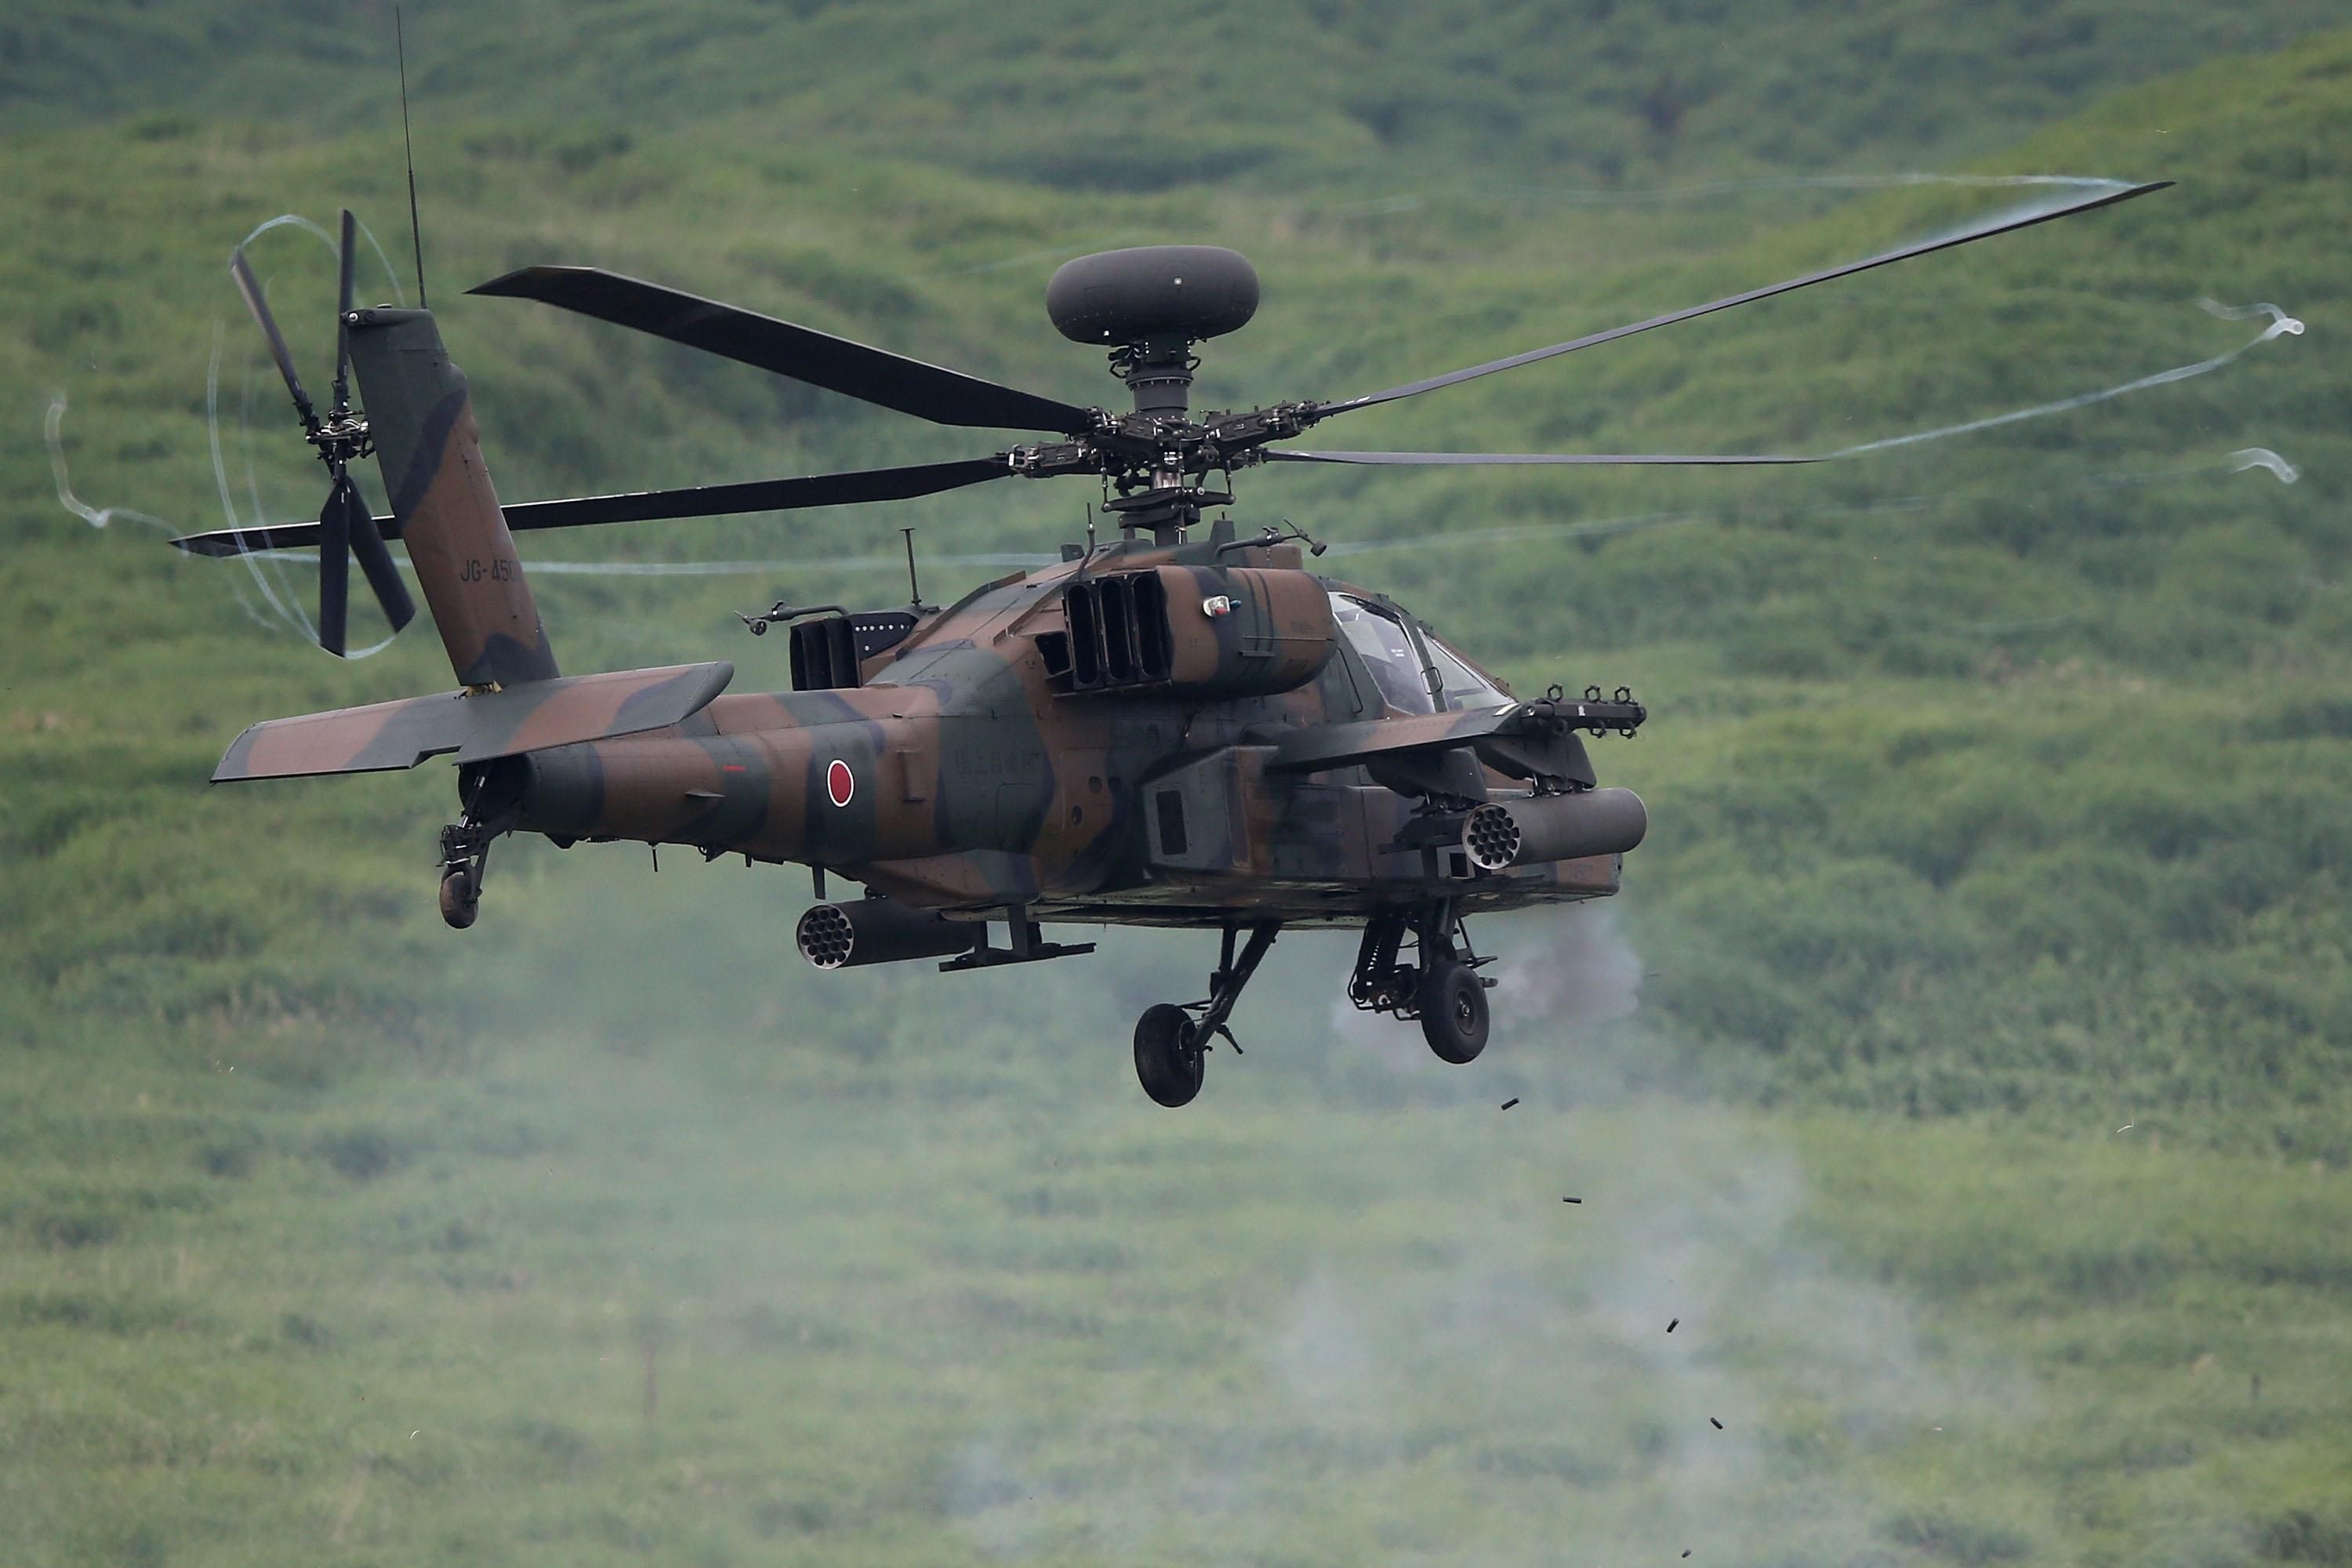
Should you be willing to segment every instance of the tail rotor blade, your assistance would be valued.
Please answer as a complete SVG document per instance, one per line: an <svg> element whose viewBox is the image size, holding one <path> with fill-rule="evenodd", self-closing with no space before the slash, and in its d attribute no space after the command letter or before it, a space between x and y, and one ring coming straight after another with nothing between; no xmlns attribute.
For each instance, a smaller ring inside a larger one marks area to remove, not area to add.
<svg viewBox="0 0 2352 1568"><path fill-rule="evenodd" d="M299 379L289 349L267 304L262 290L240 247L233 255L229 271L249 310L265 333L274 359L292 397L299 417L306 429L315 429L319 423L312 404Z"/></svg>
<svg viewBox="0 0 2352 1568"><path fill-rule="evenodd" d="M348 611L348 581L355 495L347 476L339 476L320 517L320 596L319 639L321 647L340 658L345 654ZM373 531L373 522L362 517L361 524Z"/></svg>
<svg viewBox="0 0 2352 1568"><path fill-rule="evenodd" d="M394 633L400 630L414 617L416 608L386 543L347 476L340 488L346 489L350 548Z"/></svg>
<svg viewBox="0 0 2352 1568"><path fill-rule="evenodd" d="M341 211L335 377L333 384L334 416L339 418L349 412L350 341L350 319L352 313L354 298L355 217L351 209L345 208Z"/></svg>

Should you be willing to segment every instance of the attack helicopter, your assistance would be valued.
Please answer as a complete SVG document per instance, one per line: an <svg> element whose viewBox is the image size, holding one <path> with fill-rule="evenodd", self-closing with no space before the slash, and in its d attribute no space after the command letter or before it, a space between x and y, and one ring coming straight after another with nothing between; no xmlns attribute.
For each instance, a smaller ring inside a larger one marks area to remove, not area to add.
<svg viewBox="0 0 2352 1568"><path fill-rule="evenodd" d="M530 266L471 290L551 306L681 343L943 426L1034 432L1047 438L980 457L881 469L502 505L487 473L467 389L429 310L354 304L352 215L343 213L331 402L318 411L241 249L230 265L331 484L318 521L186 535L174 542L200 554L318 548L320 643L343 654L352 559L396 631L415 611L389 545L401 543L455 670L458 690L253 724L226 749L215 782L408 769L443 754L455 760L460 816L440 834L439 909L454 929L476 923L492 843L513 832L571 845L628 841L811 868L818 900L796 925L798 951L823 970L933 959L950 973L1087 953L1094 944L1046 940L1046 927L1085 923L1218 931L1222 949L1204 999L1148 1008L1132 1033L1137 1076L1161 1106L1192 1101L1244 990L1283 929L1360 929L1346 994L1355 1007L1417 1022L1438 1058L1466 1064L1486 1045L1490 979L1465 928L1469 916L1611 896L1648 825L1640 798L1601 784L1585 740L1636 734L1649 715L1629 689L1556 686L1525 699L1385 592L1315 571L1323 546L1295 528L1243 531L1203 512L1231 505L1233 475L1261 465L1775 465L1819 460L1790 455L1508 454L1307 449L1284 444L1328 420L1870 269L2148 195L2160 183L2117 189L1515 355L1339 401L1297 400L1195 416L1189 404L1198 346L1245 326L1260 302L1257 273L1231 249L1172 245L1110 251L1064 264L1046 288L1047 316L1066 339L1104 349L1132 405L1118 411L1041 395L591 267ZM786 628L792 690L738 694L728 661L564 676L513 542L525 531L903 500L1004 479L1093 479L1120 538L1064 546L1057 564L986 582L950 605L866 608L778 604L746 625ZM390 504L384 516L364 506L350 468L373 454ZM863 885L863 897L828 900L827 874Z"/></svg>

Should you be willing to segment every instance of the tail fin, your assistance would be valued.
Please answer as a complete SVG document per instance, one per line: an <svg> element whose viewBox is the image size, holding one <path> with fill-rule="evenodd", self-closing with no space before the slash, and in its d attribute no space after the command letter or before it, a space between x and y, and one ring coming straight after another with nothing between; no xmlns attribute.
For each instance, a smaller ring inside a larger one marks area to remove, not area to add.
<svg viewBox="0 0 2352 1568"><path fill-rule="evenodd" d="M465 375L451 363L429 310L381 308L358 310L351 323L351 353L391 507L430 612L461 684L474 688L505 687L557 677L557 665L482 457Z"/></svg>

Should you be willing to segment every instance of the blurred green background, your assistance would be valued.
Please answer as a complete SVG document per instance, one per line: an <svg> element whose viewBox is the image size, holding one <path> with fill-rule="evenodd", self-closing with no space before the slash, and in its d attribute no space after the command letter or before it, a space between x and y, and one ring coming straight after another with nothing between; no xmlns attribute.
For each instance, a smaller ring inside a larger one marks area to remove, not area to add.
<svg viewBox="0 0 2352 1568"><path fill-rule="evenodd" d="M443 773L206 789L217 753L251 720L445 689L430 632L339 665L298 635L307 569L184 558L163 534L314 510L322 489L224 269L229 248L271 218L357 207L391 258L362 288L414 300L388 6L23 2L0 30L0 1558L36 1564L699 1563L2352 1563L2352 618L2345 591L2352 417L2337 331L2352 208L2352 40L2333 4L2029 0L2002 4L952 7L929 0L411 5L405 15L428 281L507 500L977 455L992 445L558 313L460 290L527 262L601 264L1085 403L1118 389L1044 321L1043 281L1067 257L1125 243L1232 244L1265 279L1257 321L1207 348L1201 405L1348 395L1704 300L2063 194L2014 175L2177 180L2158 196L1366 414L1326 446L1832 451L2042 406L2219 359L2214 369L2041 416L1788 472L1245 473L1236 521L1293 520L1522 687L1632 684L1654 717L1596 760L1649 800L1654 827L1612 906L1490 921L1507 958L1495 1045L1465 1069L1339 1005L1349 940L1285 937L1194 1107L1162 1113L1133 1084L1127 1033L1143 1005L1200 993L1212 942L1114 931L1096 957L1003 974L814 973L791 951L804 878L611 847L502 844L477 929L442 929L430 889ZM1003 485L903 506L533 536L523 551L568 670L732 658L740 690L784 684L781 647L743 638L733 608L899 595L897 526L915 524L933 598L1078 535L1085 488ZM331 251L282 224L252 248L306 368L325 379Z"/></svg>

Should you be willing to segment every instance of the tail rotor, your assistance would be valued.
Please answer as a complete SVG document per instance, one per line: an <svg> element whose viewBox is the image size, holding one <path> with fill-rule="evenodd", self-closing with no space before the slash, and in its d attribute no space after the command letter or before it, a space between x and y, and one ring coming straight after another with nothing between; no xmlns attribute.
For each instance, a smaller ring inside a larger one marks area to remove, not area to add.
<svg viewBox="0 0 2352 1568"><path fill-rule="evenodd" d="M320 646L339 658L346 654L350 562L355 556L392 628L397 632L414 617L415 606L388 548L349 474L349 463L373 451L366 415L352 405L350 334L354 320L355 217L345 208L341 215L335 366L330 408L323 420L302 385L289 349L241 247L232 257L230 271L236 287L267 339L306 436L331 476L330 493L320 511L319 630Z"/></svg>

